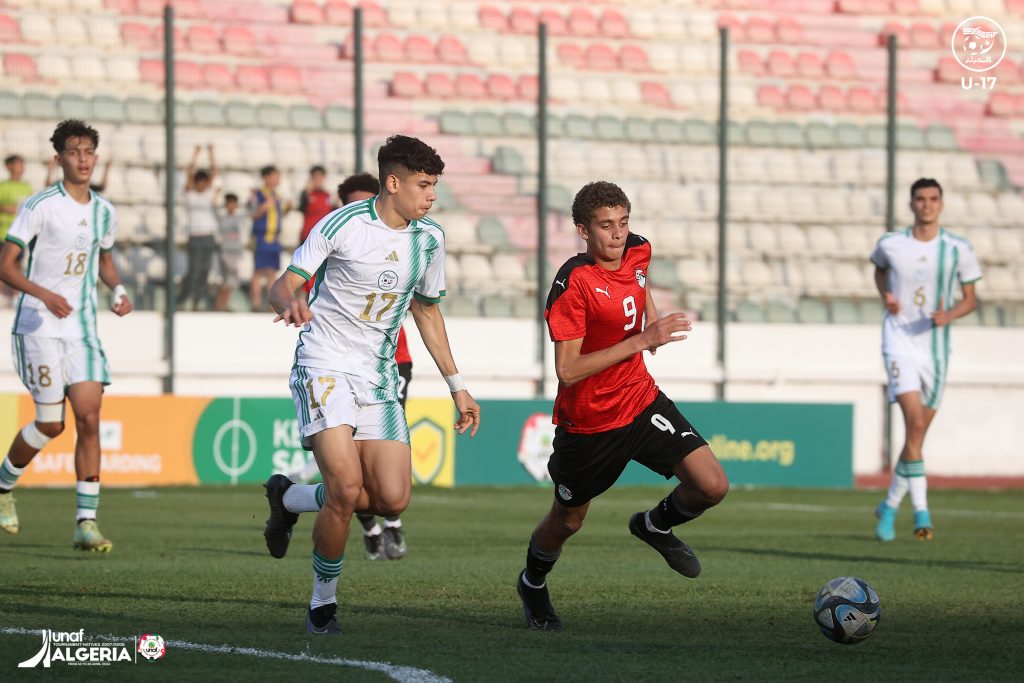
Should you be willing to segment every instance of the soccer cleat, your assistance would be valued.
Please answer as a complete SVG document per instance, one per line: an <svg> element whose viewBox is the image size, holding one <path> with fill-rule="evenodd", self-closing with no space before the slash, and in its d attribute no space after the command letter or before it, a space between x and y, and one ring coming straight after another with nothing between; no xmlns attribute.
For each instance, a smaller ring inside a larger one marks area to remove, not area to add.
<svg viewBox="0 0 1024 683"><path fill-rule="evenodd" d="M562 632L563 624L555 612L551 602L546 584L540 588L528 587L524 582L525 569L520 574L517 580L517 592L521 600L528 628L541 631Z"/></svg>
<svg viewBox="0 0 1024 683"><path fill-rule="evenodd" d="M11 492L0 494L0 529L11 534L16 534L20 531L20 526L15 506L15 500Z"/></svg>
<svg viewBox="0 0 1024 683"><path fill-rule="evenodd" d="M645 518L645 512L638 512L631 517L628 524L630 532L653 548L662 555L670 567L677 572L689 578L695 578L701 573L701 565L690 547L671 532L665 533L653 532L647 529Z"/></svg>
<svg viewBox="0 0 1024 683"><path fill-rule="evenodd" d="M876 527L876 536L878 540L886 542L893 541L895 537L894 521L896 517L897 509L889 507L884 500L876 509L875 515L878 520Z"/></svg>
<svg viewBox="0 0 1024 683"><path fill-rule="evenodd" d="M308 610L306 622L307 632L314 635L340 635L342 630L336 619L336 613L337 605L333 603Z"/></svg>
<svg viewBox="0 0 1024 683"><path fill-rule="evenodd" d="M270 510L270 516L266 521L264 535L269 553L275 558L283 558L287 551L291 536L292 528L299 518L298 514L290 512L285 508L283 501L283 494L294 483L283 474L274 474L264 484Z"/></svg>
<svg viewBox="0 0 1024 683"><path fill-rule="evenodd" d="M929 510L923 510L915 511L914 516L914 535L919 540L933 540L933 534Z"/></svg>
<svg viewBox="0 0 1024 683"><path fill-rule="evenodd" d="M73 548L75 549L99 553L106 553L112 550L113 544L100 533L96 520L92 519L84 519L79 522L74 535Z"/></svg>
<svg viewBox="0 0 1024 683"><path fill-rule="evenodd" d="M367 560L384 560L388 559L386 554L383 534L380 533L371 535L364 535L365 556Z"/></svg>
<svg viewBox="0 0 1024 683"><path fill-rule="evenodd" d="M384 546L387 559L394 560L402 559L406 554L407 548L402 527L385 527L383 531Z"/></svg>

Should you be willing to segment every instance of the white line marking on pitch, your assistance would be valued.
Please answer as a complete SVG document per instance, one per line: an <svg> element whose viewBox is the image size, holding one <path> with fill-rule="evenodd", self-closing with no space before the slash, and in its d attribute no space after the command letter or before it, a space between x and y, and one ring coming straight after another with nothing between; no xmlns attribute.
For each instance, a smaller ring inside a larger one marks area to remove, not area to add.
<svg viewBox="0 0 1024 683"><path fill-rule="evenodd" d="M754 509L801 512L815 512L819 513L836 512L859 512L870 511L872 508L849 506L833 506L810 504L773 503L735 503L728 506ZM968 517L1005 518L1024 518L1024 512L1004 511L989 511L946 509L939 507L937 513L941 515Z"/></svg>
<svg viewBox="0 0 1024 683"><path fill-rule="evenodd" d="M436 674L428 670L380 662L316 656L308 654L298 654L223 645L214 645L169 639L167 643L168 647L210 653L242 655L260 658L275 659L357 668L381 672L399 683L451 683L451 679ZM39 635L41 629L27 629L15 627L0 627L0 633L15 635ZM123 637L108 635L92 636L101 640L125 640Z"/></svg>

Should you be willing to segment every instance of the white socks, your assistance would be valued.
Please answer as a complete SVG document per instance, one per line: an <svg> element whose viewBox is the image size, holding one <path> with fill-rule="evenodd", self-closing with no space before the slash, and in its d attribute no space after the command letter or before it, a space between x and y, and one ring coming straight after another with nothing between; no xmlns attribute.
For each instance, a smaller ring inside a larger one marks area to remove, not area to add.
<svg viewBox="0 0 1024 683"><path fill-rule="evenodd" d="M886 504L889 508L898 509L909 488L909 480L905 477L897 473L893 473L892 480L886 500Z"/></svg>
<svg viewBox="0 0 1024 683"><path fill-rule="evenodd" d="M77 481L76 486L76 520L89 519L96 519L99 500L100 486L100 482Z"/></svg>
<svg viewBox="0 0 1024 683"><path fill-rule="evenodd" d="M298 484L292 484L283 495L284 507L291 513L315 512L319 511L323 502L323 484L308 485Z"/></svg>

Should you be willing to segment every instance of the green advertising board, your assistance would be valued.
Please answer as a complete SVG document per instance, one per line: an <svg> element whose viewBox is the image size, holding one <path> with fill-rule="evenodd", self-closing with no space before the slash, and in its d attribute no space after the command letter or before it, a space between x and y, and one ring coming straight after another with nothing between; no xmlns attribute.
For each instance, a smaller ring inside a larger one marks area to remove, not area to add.
<svg viewBox="0 0 1024 683"><path fill-rule="evenodd" d="M732 485L756 485L798 487L851 487L853 483L852 453L853 407L848 404L814 404L693 402L678 405L679 409L704 437L722 463ZM481 404L482 426L474 439L460 441L457 448L455 485L546 483L546 465L555 428L551 423L552 401L483 400ZM625 484L663 484L665 479L634 462L629 464L619 481Z"/></svg>

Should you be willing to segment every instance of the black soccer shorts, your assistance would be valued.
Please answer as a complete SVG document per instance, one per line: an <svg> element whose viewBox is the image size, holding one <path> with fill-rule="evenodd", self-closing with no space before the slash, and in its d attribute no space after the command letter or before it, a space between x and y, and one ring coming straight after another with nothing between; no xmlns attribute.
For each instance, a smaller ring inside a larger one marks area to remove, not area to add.
<svg viewBox="0 0 1024 683"><path fill-rule="evenodd" d="M412 362L397 363L398 372L399 376L398 391L399 402L404 409L408 394L408 386L412 376Z"/></svg>
<svg viewBox="0 0 1024 683"><path fill-rule="evenodd" d="M586 434L569 432L557 425L553 442L553 453L548 464L548 470L554 484L556 501L567 507L581 506L610 488L620 476L631 459L668 479L674 476L673 469L689 454L707 443L665 394L659 390L656 399L629 424L608 431Z"/></svg>

